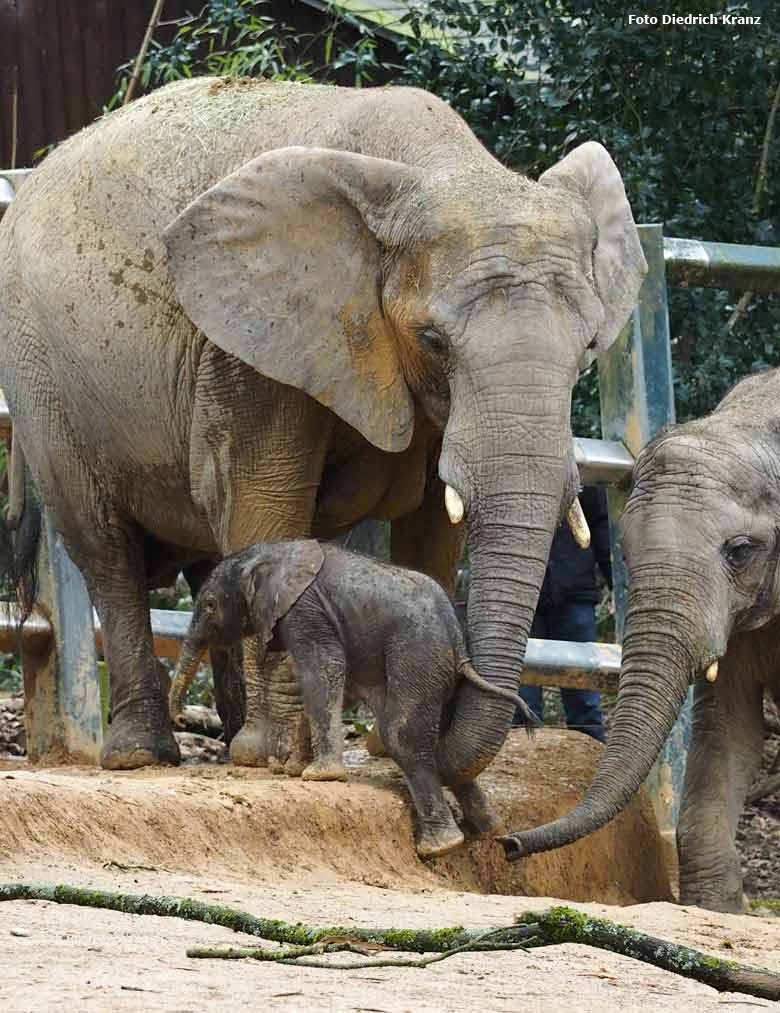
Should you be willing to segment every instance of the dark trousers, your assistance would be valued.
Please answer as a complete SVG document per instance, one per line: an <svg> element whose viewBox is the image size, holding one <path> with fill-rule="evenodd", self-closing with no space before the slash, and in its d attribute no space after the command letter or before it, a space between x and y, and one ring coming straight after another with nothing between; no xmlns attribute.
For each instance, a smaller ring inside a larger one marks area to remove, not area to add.
<svg viewBox="0 0 780 1013"><path fill-rule="evenodd" d="M541 639L550 639L579 642L591 642L596 640L595 606L587 602L568 601L551 608L538 609L531 628L530 636ZM604 742L605 738L599 693L591 690L562 688L560 692L568 728L586 733L599 741ZM542 686L520 685L519 694L539 719L543 720ZM514 723L521 724L517 714Z"/></svg>

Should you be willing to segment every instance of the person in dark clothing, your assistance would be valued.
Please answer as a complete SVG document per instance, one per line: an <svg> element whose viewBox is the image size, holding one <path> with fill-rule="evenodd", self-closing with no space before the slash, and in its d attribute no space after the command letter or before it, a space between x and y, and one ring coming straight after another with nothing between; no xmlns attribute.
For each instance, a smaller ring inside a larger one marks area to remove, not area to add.
<svg viewBox="0 0 780 1013"><path fill-rule="evenodd" d="M610 589L612 585L610 542L606 493L601 487L585 487L579 497L591 534L590 548L580 549L566 523L557 530L552 544L546 574L530 634L533 638L586 642L596 641L595 606L600 597L596 576L596 564ZM562 688L561 694L567 727L583 732L602 742L605 738L599 692L584 689ZM519 694L539 719L543 720L542 686L520 685ZM521 724L520 716L516 714L514 724Z"/></svg>

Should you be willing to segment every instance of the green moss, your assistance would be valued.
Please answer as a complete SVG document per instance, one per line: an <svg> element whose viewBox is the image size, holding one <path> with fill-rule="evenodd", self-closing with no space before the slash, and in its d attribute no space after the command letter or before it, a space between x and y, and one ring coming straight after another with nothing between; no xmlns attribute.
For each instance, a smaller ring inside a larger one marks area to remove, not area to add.
<svg viewBox="0 0 780 1013"><path fill-rule="evenodd" d="M389 947L408 952L443 952L461 945L467 941L464 937L464 930L462 926L451 927L431 930L400 930L392 929L381 932L382 941Z"/></svg>
<svg viewBox="0 0 780 1013"><path fill-rule="evenodd" d="M749 901L749 906L751 911L763 909L767 909L773 913L773 914L780 915L780 898L756 898Z"/></svg>

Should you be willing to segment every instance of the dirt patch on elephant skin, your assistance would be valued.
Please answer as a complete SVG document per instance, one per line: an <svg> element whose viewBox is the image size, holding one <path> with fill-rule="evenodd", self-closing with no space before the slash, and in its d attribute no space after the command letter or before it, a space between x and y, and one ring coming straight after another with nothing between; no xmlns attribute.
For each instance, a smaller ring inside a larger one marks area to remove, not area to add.
<svg viewBox="0 0 780 1013"><path fill-rule="evenodd" d="M213 765L119 773L84 767L33 769L19 763L0 773L0 852L39 859L54 852L75 861L105 862L123 854L122 862L209 873L216 861L225 872L239 876L247 867L275 875L328 874L393 889L442 887L484 893L556 896L621 904L671 899L662 843L647 800L637 799L610 826L568 848L509 864L493 839L474 841L442 858L421 862L414 850L410 803L399 771L390 760L370 758L363 747L345 753L351 783L316 783L270 775L266 770ZM544 822L566 812L584 792L602 748L584 735L551 729L529 739L523 731L512 732L502 752L480 781L507 829L516 830Z"/></svg>
<svg viewBox="0 0 780 1013"><path fill-rule="evenodd" d="M713 914L663 903L633 904L668 897L661 845L650 811L638 801L610 827L570 848L509 865L494 841L475 842L444 858L422 863L414 853L408 800L397 771L388 760L373 760L359 747L348 752L350 784L321 784L218 764L120 773L88 768L32 769L22 760L0 762L0 880L57 882L129 892L187 896L268 916L318 925L390 925L401 928L508 925L520 912L550 907L552 898L597 900L583 909L722 956L780 969L780 919ZM58 1006L89 1011L188 1011L206 1004L218 1009L413 1011L569 1010L576 994L576 1010L711 1010L746 1000L619 956L572 944L527 953L463 954L425 970L381 968L344 972L186 958L188 945L251 942L218 926L37 902L0 904L4 967L0 980L0 1009L9 1013L45 1013ZM588 782L602 748L584 736L550 730L531 739L515 732L482 781L496 808L513 830L550 818L570 807ZM771 1007L771 1003L750 998L750 1005ZM607 908L603 901L634 906Z"/></svg>

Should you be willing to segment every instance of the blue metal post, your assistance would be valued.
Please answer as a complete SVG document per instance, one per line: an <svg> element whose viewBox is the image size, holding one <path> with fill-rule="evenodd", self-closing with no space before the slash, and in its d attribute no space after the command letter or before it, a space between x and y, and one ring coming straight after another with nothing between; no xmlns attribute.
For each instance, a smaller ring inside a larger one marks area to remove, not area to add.
<svg viewBox="0 0 780 1013"><path fill-rule="evenodd" d="M25 717L28 753L32 762L98 762L102 738L102 713L97 669L92 607L82 576L68 556L61 538L44 512L38 559L38 584L37 607L49 619L52 635L43 649L36 649L30 641L23 647L22 660L25 695Z"/></svg>
<svg viewBox="0 0 780 1013"><path fill-rule="evenodd" d="M640 238L649 269L634 314L608 355L599 362L599 376L603 438L610 440L621 440L635 458L660 427L675 421L670 338L662 229L660 225L639 225ZM661 829L670 830L676 825L683 782L687 749L690 736L690 696L648 780ZM627 592L626 572L620 547L617 523L627 495L627 482L608 490L618 639L622 641Z"/></svg>

